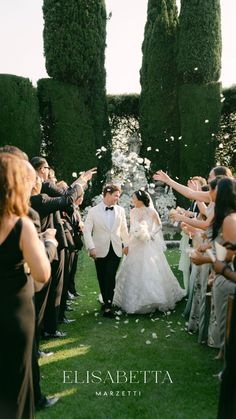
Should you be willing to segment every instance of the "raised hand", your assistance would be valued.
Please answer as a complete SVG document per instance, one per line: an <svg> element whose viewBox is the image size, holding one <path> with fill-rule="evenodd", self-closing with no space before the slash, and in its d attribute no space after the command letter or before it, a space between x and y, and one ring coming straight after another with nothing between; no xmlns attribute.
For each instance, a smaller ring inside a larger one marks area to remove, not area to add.
<svg viewBox="0 0 236 419"><path fill-rule="evenodd" d="M188 182L188 187L195 191L197 191L201 190L200 185L199 186L198 182L195 181L190 179Z"/></svg>
<svg viewBox="0 0 236 419"><path fill-rule="evenodd" d="M93 168L88 170L88 171L81 173L80 178L78 178L85 182L87 182L92 179L92 176L97 173L97 168L95 167Z"/></svg>
<svg viewBox="0 0 236 419"><path fill-rule="evenodd" d="M164 183L169 184L169 183L171 180L171 178L166 174L168 173L166 173L161 170L157 171L153 176L153 179L159 181L160 181Z"/></svg>

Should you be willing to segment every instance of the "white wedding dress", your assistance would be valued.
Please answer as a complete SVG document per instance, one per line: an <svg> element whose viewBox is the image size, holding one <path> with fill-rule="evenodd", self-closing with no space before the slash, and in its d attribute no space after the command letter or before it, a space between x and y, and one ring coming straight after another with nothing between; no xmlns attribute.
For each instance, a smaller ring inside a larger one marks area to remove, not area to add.
<svg viewBox="0 0 236 419"><path fill-rule="evenodd" d="M163 238L159 216L154 208L146 207L132 209L130 219L130 232L129 251L127 256L122 261L116 277L116 284L113 303L128 313L150 313L157 309L164 312L170 309L174 309L176 302L182 299L186 293L180 286L177 280L172 272L164 254L165 246Z"/></svg>

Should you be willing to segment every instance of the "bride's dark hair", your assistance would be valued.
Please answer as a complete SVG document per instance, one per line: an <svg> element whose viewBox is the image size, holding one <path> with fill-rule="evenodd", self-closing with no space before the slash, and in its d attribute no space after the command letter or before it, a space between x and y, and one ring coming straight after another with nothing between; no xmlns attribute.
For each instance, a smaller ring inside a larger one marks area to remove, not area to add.
<svg viewBox="0 0 236 419"><path fill-rule="evenodd" d="M140 189L139 190L134 192L135 195L139 201L143 202L143 204L147 207L151 206L150 205L150 197L148 193Z"/></svg>

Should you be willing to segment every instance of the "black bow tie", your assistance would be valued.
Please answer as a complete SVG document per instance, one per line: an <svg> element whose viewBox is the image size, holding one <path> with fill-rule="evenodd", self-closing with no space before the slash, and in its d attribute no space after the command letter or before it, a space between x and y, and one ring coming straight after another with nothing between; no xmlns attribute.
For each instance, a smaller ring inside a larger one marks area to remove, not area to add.
<svg viewBox="0 0 236 419"><path fill-rule="evenodd" d="M114 209L113 205L112 207L107 207L105 208L106 212L108 210L113 210Z"/></svg>

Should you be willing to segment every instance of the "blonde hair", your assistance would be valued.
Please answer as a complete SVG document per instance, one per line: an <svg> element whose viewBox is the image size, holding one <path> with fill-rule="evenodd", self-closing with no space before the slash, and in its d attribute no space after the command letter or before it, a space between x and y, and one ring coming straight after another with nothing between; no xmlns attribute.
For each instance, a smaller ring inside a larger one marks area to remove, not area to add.
<svg viewBox="0 0 236 419"><path fill-rule="evenodd" d="M25 216L28 212L28 200L27 189L25 185L27 177L27 171L26 166L21 159L14 155L6 153L0 153L0 223L3 216L8 215L14 214L20 216Z"/></svg>

